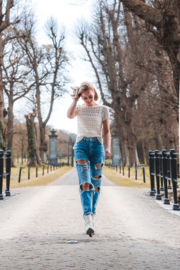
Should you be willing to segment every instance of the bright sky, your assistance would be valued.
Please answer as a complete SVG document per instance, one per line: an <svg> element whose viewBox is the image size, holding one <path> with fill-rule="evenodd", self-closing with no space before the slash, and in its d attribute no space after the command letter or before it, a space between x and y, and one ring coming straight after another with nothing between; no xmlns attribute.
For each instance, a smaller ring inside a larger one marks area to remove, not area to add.
<svg viewBox="0 0 180 270"><path fill-rule="evenodd" d="M71 0L32 0L38 19L39 27L38 38L38 42L44 44L48 42L47 37L46 39L44 28L43 28L46 21L52 15L58 22L59 27L63 25L66 27L67 34L66 45L65 50L70 51L73 55L75 59L71 61L71 67L69 67L69 75L72 81L73 82L69 85L67 85L67 89L71 91L70 85L78 85L83 81L89 81L95 84L96 80L92 69L90 63L83 61L80 57L85 54L83 49L73 35L73 31L74 25L79 22L83 19L90 22L91 18L91 13L95 0L81 1L86 3L78 6L69 4L75 2L75 0L69 1ZM72 99L67 93L63 98L56 100L51 117L47 125L52 125L56 129L61 129L76 133L77 134L76 119L68 119L66 115L68 109L72 102ZM18 118L19 112L19 107L15 114ZM15 108L17 108L19 104L15 104ZM98 103L102 104L101 99ZM78 101L81 103L83 101Z"/></svg>

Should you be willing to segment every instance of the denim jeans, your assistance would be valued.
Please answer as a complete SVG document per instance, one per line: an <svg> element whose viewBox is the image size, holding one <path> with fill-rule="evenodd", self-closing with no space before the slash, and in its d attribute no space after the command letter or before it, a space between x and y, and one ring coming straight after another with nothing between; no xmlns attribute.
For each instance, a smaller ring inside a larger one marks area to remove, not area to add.
<svg viewBox="0 0 180 270"><path fill-rule="evenodd" d="M102 173L104 165L105 157L105 153L104 146L98 141L97 137L83 137L83 139L75 145L74 153L77 171L79 179L79 191L84 215L93 214L96 212L97 203L99 198L102 178ZM90 183L90 190L82 190L81 185L85 183ZM79 160L88 161L84 164L80 164L76 162ZM98 187L98 191L95 191L95 187Z"/></svg>

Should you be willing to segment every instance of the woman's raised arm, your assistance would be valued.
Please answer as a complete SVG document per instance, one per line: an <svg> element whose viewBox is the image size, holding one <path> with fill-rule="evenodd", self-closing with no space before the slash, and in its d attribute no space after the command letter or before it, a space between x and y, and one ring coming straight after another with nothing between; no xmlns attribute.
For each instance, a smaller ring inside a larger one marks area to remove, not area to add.
<svg viewBox="0 0 180 270"><path fill-rule="evenodd" d="M78 101L80 96L78 95L79 89L79 87L76 92L75 98L74 99L72 103L67 112L67 117L71 119L72 119L77 116L78 112L77 113L76 107L77 101Z"/></svg>
<svg viewBox="0 0 180 270"><path fill-rule="evenodd" d="M72 103L67 112L67 117L71 119L72 119L77 116L78 113L76 109L77 100L75 98Z"/></svg>

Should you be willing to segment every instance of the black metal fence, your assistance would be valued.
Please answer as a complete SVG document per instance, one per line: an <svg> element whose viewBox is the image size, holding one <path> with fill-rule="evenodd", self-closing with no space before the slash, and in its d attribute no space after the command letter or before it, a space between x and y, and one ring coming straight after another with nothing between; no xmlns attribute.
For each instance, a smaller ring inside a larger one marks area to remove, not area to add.
<svg viewBox="0 0 180 270"><path fill-rule="evenodd" d="M179 188L178 183L179 182L177 178L178 174L177 167L177 156L180 153L176 153L174 149L171 149L168 153L166 149L164 149L161 151L157 150L153 151L149 150L149 161L150 179L150 183L151 187L150 196L155 196L156 193L156 197L157 201L162 199L162 195L159 191L164 191L164 204L170 204L168 189L172 189L173 187L173 199L174 201L173 206L173 210L180 210L179 203L178 205L177 198L177 188ZM155 183L156 185L156 190L155 187Z"/></svg>
<svg viewBox="0 0 180 270"><path fill-rule="evenodd" d="M36 174L36 178L37 178L39 174L40 176L40 172L42 176L43 175L45 174L45 170L46 168L48 174L50 172L48 171L53 171L58 168L60 168L64 166L70 166L70 164L63 162L61 163L49 165L43 164L42 167L40 167L36 166L35 168L33 167L28 166L27 168L27 166L21 167L23 166L19 167L19 175L18 180L19 184L21 181L21 172L25 167L26 169L28 180L30 179L32 170L33 170L33 173L35 169ZM41 173L40 171L41 169Z"/></svg>
<svg viewBox="0 0 180 270"><path fill-rule="evenodd" d="M10 189L11 169L11 151L9 150L7 150L5 154L3 150L0 150L0 200L2 200L4 199L3 194L3 178L6 177L6 186L5 195L7 196L11 196ZM18 183L22 182L21 181L21 177L23 169L26 168L27 174L27 179L30 179L31 173L33 169L35 169L36 175L37 178L38 176L41 168L37 166L34 168L27 166L22 166L20 167L19 168L19 173L14 177L11 179L18 177ZM53 171L58 168L60 168L64 166L70 166L70 163L68 162L60 162L62 163L52 164L54 165L44 164L42 166L42 170L41 175L44 175L45 173L45 166L47 170L47 173L49 173L49 171ZM4 160L5 162L5 167L4 164ZM6 171L3 170L6 169ZM6 158L3 157L5 156Z"/></svg>
<svg viewBox="0 0 180 270"><path fill-rule="evenodd" d="M119 166L111 164L113 163L108 163L106 162L105 164L108 168L116 171L116 172L120 171L118 172L123 175L124 177L125 175L125 168L127 168L123 165L119 165ZM143 183L146 183L146 178L145 167L136 167L132 169L135 169L135 180L137 180L138 176L138 170L139 172L140 177L142 174L143 179ZM128 178L132 177L131 174L131 168L132 170L131 166L128 166L128 170L127 175L128 173Z"/></svg>

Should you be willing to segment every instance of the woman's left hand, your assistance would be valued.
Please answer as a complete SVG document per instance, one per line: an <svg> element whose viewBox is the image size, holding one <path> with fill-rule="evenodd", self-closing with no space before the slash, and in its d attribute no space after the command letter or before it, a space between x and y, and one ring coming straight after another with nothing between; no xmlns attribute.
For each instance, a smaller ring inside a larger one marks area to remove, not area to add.
<svg viewBox="0 0 180 270"><path fill-rule="evenodd" d="M110 148L106 148L105 153L105 159L109 159L111 155L111 153Z"/></svg>

